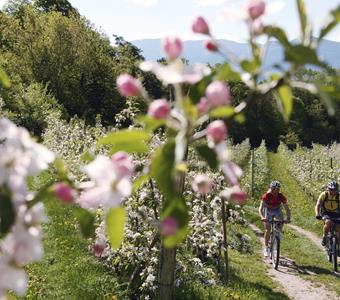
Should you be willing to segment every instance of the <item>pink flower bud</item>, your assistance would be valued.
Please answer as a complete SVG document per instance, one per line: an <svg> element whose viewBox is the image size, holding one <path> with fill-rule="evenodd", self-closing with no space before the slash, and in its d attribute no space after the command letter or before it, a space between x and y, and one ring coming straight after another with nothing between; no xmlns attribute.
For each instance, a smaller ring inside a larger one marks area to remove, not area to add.
<svg viewBox="0 0 340 300"><path fill-rule="evenodd" d="M74 192L71 187L67 184L62 182L58 182L60 183L55 183L52 188L53 191L56 197L61 201L68 204L73 202L74 200Z"/></svg>
<svg viewBox="0 0 340 300"><path fill-rule="evenodd" d="M218 46L216 42L212 40L208 40L204 42L204 47L209 51L214 52L218 51Z"/></svg>
<svg viewBox="0 0 340 300"><path fill-rule="evenodd" d="M247 199L247 195L238 185L226 189L221 192L221 197L223 197L227 199L232 201L234 204L238 205L242 205L246 203Z"/></svg>
<svg viewBox="0 0 340 300"><path fill-rule="evenodd" d="M165 99L157 99L159 100L154 100L150 105L148 109L148 115L156 119L163 119L167 118L170 112L170 106L167 100Z"/></svg>
<svg viewBox="0 0 340 300"><path fill-rule="evenodd" d="M192 187L195 192L205 195L208 194L211 190L213 186L213 181L209 176L202 174L200 174L195 177L193 182L192 183Z"/></svg>
<svg viewBox="0 0 340 300"><path fill-rule="evenodd" d="M207 112L209 110L210 104L207 98L203 97L199 100L201 101L197 104L197 107L199 114L203 114Z"/></svg>
<svg viewBox="0 0 340 300"><path fill-rule="evenodd" d="M111 162L112 160L115 164L120 177L121 175L122 177L126 176L131 176L134 170L133 160L131 156L129 156L126 152L122 151L119 151L111 156Z"/></svg>
<svg viewBox="0 0 340 300"><path fill-rule="evenodd" d="M265 1L261 0L249 0L246 7L248 15L250 19L254 20L259 17L265 13Z"/></svg>
<svg viewBox="0 0 340 300"><path fill-rule="evenodd" d="M216 120L209 124L207 128L207 136L208 142L211 141L215 144L217 144L224 140L226 137L227 132L227 128L224 122L220 120Z"/></svg>
<svg viewBox="0 0 340 300"><path fill-rule="evenodd" d="M183 44L181 40L177 37L168 37L163 40L163 49L166 55L169 59L175 59L179 57L181 53L183 48Z"/></svg>
<svg viewBox="0 0 340 300"><path fill-rule="evenodd" d="M203 17L199 16L195 18L193 22L192 27L193 32L198 33L209 35L210 33L209 27L207 23Z"/></svg>
<svg viewBox="0 0 340 300"><path fill-rule="evenodd" d="M97 239L94 244L93 247L93 251L96 257L100 257L102 254L106 246L106 244L104 240L102 239Z"/></svg>
<svg viewBox="0 0 340 300"><path fill-rule="evenodd" d="M141 85L139 81L130 75L128 74L123 74L118 77L116 83L120 94L126 97L133 96L140 96L141 94Z"/></svg>
<svg viewBox="0 0 340 300"><path fill-rule="evenodd" d="M173 235L177 232L178 228L178 223L176 218L172 217L167 217L160 222L160 234L163 236L168 236Z"/></svg>
<svg viewBox="0 0 340 300"><path fill-rule="evenodd" d="M212 106L217 107L217 106L226 105L230 104L231 97L229 88L227 85L220 81L215 81L211 83L207 86L206 92L206 96Z"/></svg>

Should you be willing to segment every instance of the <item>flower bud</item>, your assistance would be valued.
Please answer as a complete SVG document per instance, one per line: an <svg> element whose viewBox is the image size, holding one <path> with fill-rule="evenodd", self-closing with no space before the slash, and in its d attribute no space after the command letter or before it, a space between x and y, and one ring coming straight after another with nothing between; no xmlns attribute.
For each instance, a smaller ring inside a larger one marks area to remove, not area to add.
<svg viewBox="0 0 340 300"><path fill-rule="evenodd" d="M177 232L178 228L178 222L176 218L172 217L167 217L160 222L160 234L163 236L168 236L173 235Z"/></svg>
<svg viewBox="0 0 340 300"><path fill-rule="evenodd" d="M256 19L252 24L252 30L255 36L259 36L259 35L263 34L264 30L264 27L262 21L260 19Z"/></svg>
<svg viewBox="0 0 340 300"><path fill-rule="evenodd" d="M62 182L58 182L60 183L55 183L52 188L53 191L56 197L61 201L68 204L73 202L74 200L74 192L71 187L67 184Z"/></svg>
<svg viewBox="0 0 340 300"><path fill-rule="evenodd" d="M265 13L265 1L261 0L249 0L246 7L247 12L250 19L254 20L256 19Z"/></svg>
<svg viewBox="0 0 340 300"><path fill-rule="evenodd" d="M205 195L208 194L211 190L213 186L213 182L211 178L208 176L204 174L200 174L195 177L193 182L192 183L192 187L195 192Z"/></svg>
<svg viewBox="0 0 340 300"><path fill-rule="evenodd" d="M106 244L105 240L101 239L97 239L94 244L93 247L93 251L96 257L100 257L102 254L106 246Z"/></svg>
<svg viewBox="0 0 340 300"><path fill-rule="evenodd" d="M203 17L199 16L195 18L193 22L192 27L193 32L198 33L209 35L210 33L209 27L207 23Z"/></svg>
<svg viewBox="0 0 340 300"><path fill-rule="evenodd" d="M150 105L148 109L148 115L156 119L163 119L167 118L170 112L170 106L167 100L165 99L157 99L159 100L154 100Z"/></svg>
<svg viewBox="0 0 340 300"><path fill-rule="evenodd" d="M204 47L209 51L214 52L218 51L218 46L216 42L212 40L208 40L204 42Z"/></svg>
<svg viewBox="0 0 340 300"><path fill-rule="evenodd" d="M207 128L207 136L208 142L211 141L215 144L217 144L224 140L226 137L227 132L227 128L224 122L220 120L216 120L209 124Z"/></svg>
<svg viewBox="0 0 340 300"><path fill-rule="evenodd" d="M227 85L220 81L215 81L211 83L210 83L206 89L206 96L212 106L216 107L219 106L226 105L230 104L231 97L229 88Z"/></svg>
<svg viewBox="0 0 340 300"><path fill-rule="evenodd" d="M119 151L111 156L111 161L113 161L115 163L119 176L131 176L134 170L134 167L132 157L127 154L127 153L123 151Z"/></svg>
<svg viewBox="0 0 340 300"><path fill-rule="evenodd" d="M246 203L247 199L247 194L237 185L230 188L228 188L222 191L220 195L225 198L232 201L234 204L238 205L242 205Z"/></svg>
<svg viewBox="0 0 340 300"><path fill-rule="evenodd" d="M197 104L197 107L199 114L203 114L207 112L209 110L210 104L207 98L203 97L199 100L201 101Z"/></svg>
<svg viewBox="0 0 340 300"><path fill-rule="evenodd" d="M177 37L168 37L163 40L163 49L167 57L172 60L178 58L182 52L183 48L183 44L181 40Z"/></svg>
<svg viewBox="0 0 340 300"><path fill-rule="evenodd" d="M139 81L135 78L128 74L123 74L118 77L116 82L119 92L121 95L126 97L133 96L140 96L141 94L141 85Z"/></svg>

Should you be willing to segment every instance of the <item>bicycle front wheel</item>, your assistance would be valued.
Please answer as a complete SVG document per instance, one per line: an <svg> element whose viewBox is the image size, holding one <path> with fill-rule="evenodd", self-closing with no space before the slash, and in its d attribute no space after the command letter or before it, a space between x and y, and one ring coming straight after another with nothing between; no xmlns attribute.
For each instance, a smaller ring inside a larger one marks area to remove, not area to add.
<svg viewBox="0 0 340 300"><path fill-rule="evenodd" d="M337 257L338 259L338 247L339 247L337 238L335 237L333 237L332 244L332 252L333 256L332 254L333 270L336 272L338 272Z"/></svg>
<svg viewBox="0 0 340 300"><path fill-rule="evenodd" d="M274 269L278 269L280 253L280 239L278 237L274 237L273 241L272 242L271 252L272 264L274 268Z"/></svg>

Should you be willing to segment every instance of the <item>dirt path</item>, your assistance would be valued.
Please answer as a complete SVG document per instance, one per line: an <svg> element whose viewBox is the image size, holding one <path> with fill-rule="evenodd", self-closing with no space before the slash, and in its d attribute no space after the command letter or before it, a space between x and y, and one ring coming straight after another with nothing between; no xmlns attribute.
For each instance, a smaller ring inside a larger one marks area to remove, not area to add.
<svg viewBox="0 0 340 300"><path fill-rule="evenodd" d="M291 299L296 300L339 300L339 297L334 293L326 290L325 286L321 284L316 284L301 278L297 275L302 272L296 265L294 261L286 257L282 257L280 260L280 264L278 270L274 270L269 264L270 262L268 258L263 257L264 263L268 264L268 275L270 276L280 284L283 290ZM313 234L291 224L291 228L292 228L312 239L311 240L319 245L319 238ZM264 241L261 230L256 226L250 223L250 226L252 229L260 238L262 245L264 245Z"/></svg>
<svg viewBox="0 0 340 300"><path fill-rule="evenodd" d="M311 240L314 244L322 250L324 251L324 247L321 245L321 241L320 237L319 237L314 233L308 231L298 226L291 224L287 224L288 227L294 230L300 234L305 236Z"/></svg>

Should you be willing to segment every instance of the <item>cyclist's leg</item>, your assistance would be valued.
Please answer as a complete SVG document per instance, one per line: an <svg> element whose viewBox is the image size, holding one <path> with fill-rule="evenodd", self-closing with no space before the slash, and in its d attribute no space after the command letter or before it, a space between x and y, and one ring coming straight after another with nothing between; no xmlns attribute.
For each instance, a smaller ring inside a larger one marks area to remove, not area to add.
<svg viewBox="0 0 340 300"><path fill-rule="evenodd" d="M323 231L323 237L325 238L327 235L330 229L332 223L330 219L329 221L329 217L328 215L324 215L323 218L324 222Z"/></svg>
<svg viewBox="0 0 340 300"><path fill-rule="evenodd" d="M266 208L265 217L267 221L264 222L264 227L265 231L264 233L265 247L268 247L270 235L270 231L271 227L269 222L272 218L272 215L270 210Z"/></svg>

